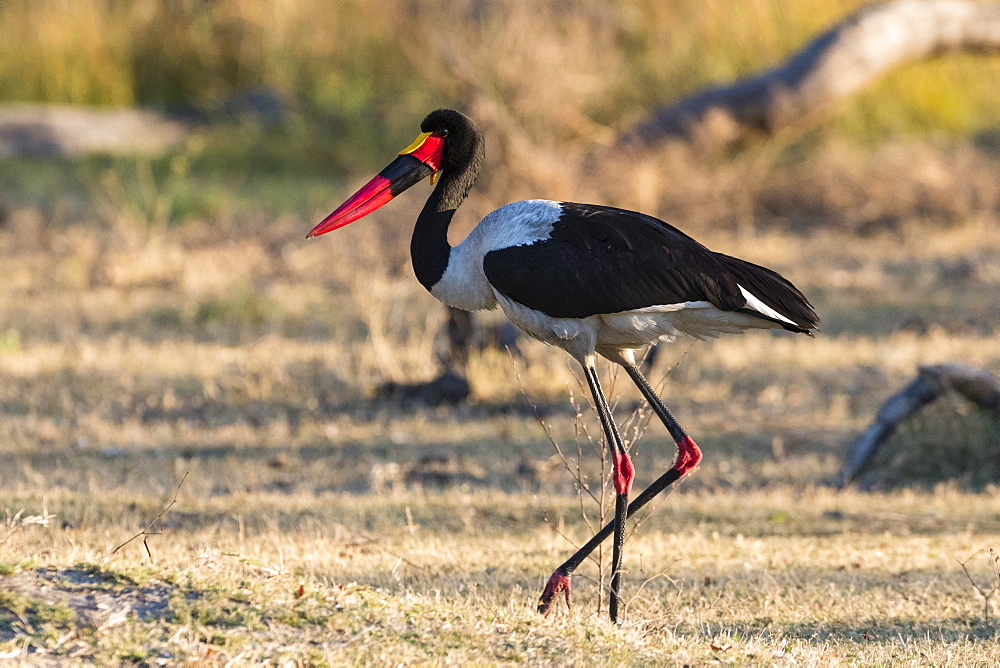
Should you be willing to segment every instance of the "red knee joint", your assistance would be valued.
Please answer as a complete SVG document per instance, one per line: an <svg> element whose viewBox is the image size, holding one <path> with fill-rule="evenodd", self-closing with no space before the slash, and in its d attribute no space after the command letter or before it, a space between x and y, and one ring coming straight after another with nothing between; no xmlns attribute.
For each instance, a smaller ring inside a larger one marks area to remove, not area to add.
<svg viewBox="0 0 1000 668"><path fill-rule="evenodd" d="M673 468L679 471L680 475L682 476L697 466L702 458L702 453L698 445L689 436L685 436L677 442L678 452Z"/></svg>
<svg viewBox="0 0 1000 668"><path fill-rule="evenodd" d="M550 612L552 603L555 598L560 592L564 593L568 609L571 604L570 576L557 569L551 576L540 598L537 610L540 613L546 615Z"/></svg>
<svg viewBox="0 0 1000 668"><path fill-rule="evenodd" d="M632 484L634 477L634 468L630 456L626 453L615 453L613 456L613 480L616 492L619 495L630 493Z"/></svg>

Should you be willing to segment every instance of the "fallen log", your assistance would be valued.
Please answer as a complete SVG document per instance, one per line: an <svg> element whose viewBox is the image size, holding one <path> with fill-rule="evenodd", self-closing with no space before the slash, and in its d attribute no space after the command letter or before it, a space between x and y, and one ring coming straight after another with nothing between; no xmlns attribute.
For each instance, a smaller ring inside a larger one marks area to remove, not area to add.
<svg viewBox="0 0 1000 668"><path fill-rule="evenodd" d="M902 422L914 415L923 407L941 397L951 393L971 403L980 409L1000 414L1000 378L990 372L960 364L944 364L919 367L917 377L885 402L879 410L873 423L861 433L850 449L839 475L839 486L844 487L866 472L879 449L891 436Z"/></svg>

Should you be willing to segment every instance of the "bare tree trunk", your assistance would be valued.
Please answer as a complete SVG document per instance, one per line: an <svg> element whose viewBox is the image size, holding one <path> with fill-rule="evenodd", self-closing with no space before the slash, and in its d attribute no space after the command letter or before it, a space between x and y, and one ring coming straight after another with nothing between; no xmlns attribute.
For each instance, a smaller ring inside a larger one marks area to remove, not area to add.
<svg viewBox="0 0 1000 668"><path fill-rule="evenodd" d="M826 31L781 65L757 75L728 84L703 90L658 110L646 120L621 135L611 151L619 154L655 150L659 144L672 141L702 152L714 152L754 134L772 135L784 129L817 121L827 114L831 106L897 66L948 52L1000 53L1000 2L978 2L970 0L899 0L864 7Z"/></svg>

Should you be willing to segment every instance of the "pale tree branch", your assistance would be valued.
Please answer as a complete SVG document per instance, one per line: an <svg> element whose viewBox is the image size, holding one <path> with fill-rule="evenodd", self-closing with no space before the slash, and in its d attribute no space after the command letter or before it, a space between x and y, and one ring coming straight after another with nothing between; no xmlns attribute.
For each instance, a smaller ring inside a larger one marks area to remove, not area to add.
<svg viewBox="0 0 1000 668"><path fill-rule="evenodd" d="M832 107L891 70L905 64L947 53L1000 53L1000 2L978 2L971 0L896 0L864 7L833 26L776 67L738 81L701 90L677 102L655 110L647 119L621 134L611 149L612 153L631 154L655 151L672 142L705 153L713 153L755 134L771 136L790 127L803 128L824 118Z"/></svg>

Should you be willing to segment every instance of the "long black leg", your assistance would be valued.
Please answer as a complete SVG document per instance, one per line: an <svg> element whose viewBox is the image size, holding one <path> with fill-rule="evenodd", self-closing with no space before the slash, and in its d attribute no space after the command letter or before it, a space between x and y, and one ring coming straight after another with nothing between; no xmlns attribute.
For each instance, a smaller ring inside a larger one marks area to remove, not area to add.
<svg viewBox="0 0 1000 668"><path fill-rule="evenodd" d="M616 360L621 363L665 426L677 445L678 453L673 466L651 484L628 506L625 518L630 517L698 464L702 456L700 448L686 433L662 402L635 364L629 359ZM617 528L617 515L615 521L608 523L589 541L557 569L550 578L538 604L538 612L547 614L557 594L563 591L568 607L571 601L570 578L575 569Z"/></svg>
<svg viewBox="0 0 1000 668"><path fill-rule="evenodd" d="M656 393L642 373L637 365L626 359L620 362L662 422L682 452L687 448L682 447L682 442L690 439ZM700 460L700 450L697 456Z"/></svg>
<svg viewBox="0 0 1000 668"><path fill-rule="evenodd" d="M616 502L615 517L613 522L614 532L609 608L609 615L612 622L617 624L619 615L622 553L624 542L629 497L634 471L631 461L613 419L611 408L603 392L595 366L591 357L583 366L586 378L595 400L595 404L611 452L612 462L612 476L616 494Z"/></svg>

